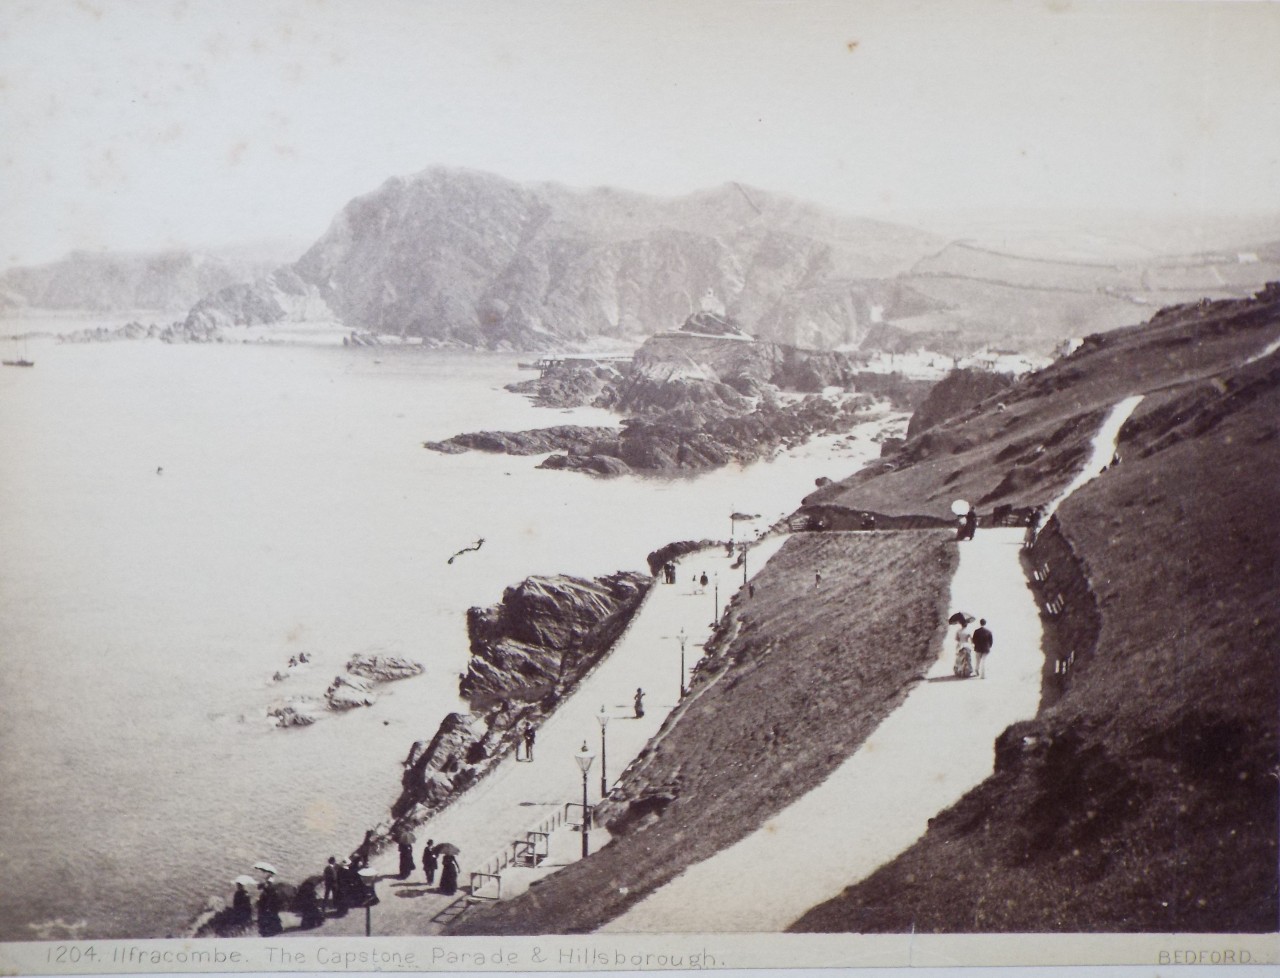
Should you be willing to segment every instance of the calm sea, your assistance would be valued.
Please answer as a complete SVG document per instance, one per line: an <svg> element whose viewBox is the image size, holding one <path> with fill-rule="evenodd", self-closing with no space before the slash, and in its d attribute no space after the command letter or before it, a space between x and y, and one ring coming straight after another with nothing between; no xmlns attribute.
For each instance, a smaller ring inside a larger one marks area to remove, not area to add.
<svg viewBox="0 0 1280 978"><path fill-rule="evenodd" d="M839 477L857 464L828 440L765 463L687 478L597 478L535 469L538 458L434 454L420 443L467 430L617 421L603 411L537 409L500 387L524 376L512 357L444 354L413 347L350 349L328 346L165 346L151 341L75 346L31 342L32 369L0 369L0 813L0 938L165 936L179 933L211 894L228 895L230 879L265 858L294 880L319 869L328 853L348 853L397 795L400 763L415 740L431 737L443 714L459 707L455 687L467 658L464 612L532 573L598 574L645 567L645 554L669 540L727 535L733 509L774 517L792 509L820 474ZM319 692L354 652L385 651L423 661L426 675L385 687L377 705L298 729L274 730L264 717L271 703L287 693ZM302 650L313 660L278 683L271 676ZM447 565L449 556L482 536L484 547Z"/></svg>

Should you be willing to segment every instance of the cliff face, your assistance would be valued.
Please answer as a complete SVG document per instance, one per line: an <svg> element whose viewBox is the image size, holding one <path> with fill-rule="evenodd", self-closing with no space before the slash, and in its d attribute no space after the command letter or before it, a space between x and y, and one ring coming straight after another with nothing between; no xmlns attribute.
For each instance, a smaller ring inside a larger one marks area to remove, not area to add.
<svg viewBox="0 0 1280 978"><path fill-rule="evenodd" d="M390 811L396 821L392 834L401 826L420 823L483 775L508 750L513 748L524 724L537 725L614 644L632 618L652 580L639 573L620 573L591 580L563 576L530 578L506 590L497 606L468 609L467 620L472 656L459 690L473 708L470 714L450 714L429 742L416 742L405 760L401 794Z"/></svg>
<svg viewBox="0 0 1280 978"><path fill-rule="evenodd" d="M531 578L505 590L500 604L489 608L470 608L466 618L473 656L459 689L478 708L498 700L535 701L577 680L611 644L634 613L651 580L635 573L621 573L590 581L564 576Z"/></svg>
<svg viewBox="0 0 1280 978"><path fill-rule="evenodd" d="M722 298L730 313L770 337L791 338L799 321L820 346L855 340L872 324L871 301L837 306L810 289L818 281L858 282L895 275L939 244L932 236L887 224L839 216L791 198L733 184L681 198L665 199L605 189L577 191L550 184L521 184L477 172L433 168L408 178L395 178L345 206L322 238L296 263L276 273L277 282L224 291L202 302L192 315L234 322L275 322L297 314L292 297L321 302L350 327L424 337L430 341L493 349L543 350L599 336L641 337L687 317L709 288ZM302 294L280 280L288 274L302 284Z"/></svg>

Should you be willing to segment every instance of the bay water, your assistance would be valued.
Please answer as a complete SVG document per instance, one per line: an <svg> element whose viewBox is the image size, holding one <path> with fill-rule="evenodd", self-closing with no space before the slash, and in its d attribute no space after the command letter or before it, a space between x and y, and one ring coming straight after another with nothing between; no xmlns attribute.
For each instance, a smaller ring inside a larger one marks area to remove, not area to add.
<svg viewBox="0 0 1280 978"><path fill-rule="evenodd" d="M431 737L445 713L461 708L456 683L467 662L466 607L491 604L526 575L643 570L646 553L672 540L727 537L732 510L762 514L756 528L793 509L818 477L847 475L874 446L822 439L766 462L691 476L599 478L536 469L540 457L434 454L420 443L465 431L618 422L607 411L537 409L501 385L526 377L513 356L446 353L416 347L346 348L330 345L169 345L141 341L83 345L30 343L35 368L0 370L0 665L0 940L177 936L211 895L230 896L230 879L266 859L293 881L319 871L327 855L350 853L366 829L385 819L411 743ZM266 710L288 694L318 694L357 651L405 655L426 665L424 676L381 686L377 704L291 730L272 727ZM289 670L288 659L305 651L311 663ZM482 537L483 547L446 562Z"/></svg>

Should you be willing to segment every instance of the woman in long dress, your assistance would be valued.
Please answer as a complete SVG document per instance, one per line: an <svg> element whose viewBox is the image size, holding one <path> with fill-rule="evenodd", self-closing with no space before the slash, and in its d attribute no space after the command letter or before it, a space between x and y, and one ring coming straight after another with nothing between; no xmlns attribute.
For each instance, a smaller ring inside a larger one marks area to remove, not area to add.
<svg viewBox="0 0 1280 978"><path fill-rule="evenodd" d="M957 650L953 668L954 675L961 678L967 678L973 674L973 662L972 631L969 619L961 623L955 638Z"/></svg>
<svg viewBox="0 0 1280 978"><path fill-rule="evenodd" d="M446 895L451 895L456 892L460 868L455 856L451 853L446 853L443 859L441 873L439 892Z"/></svg>
<svg viewBox="0 0 1280 978"><path fill-rule="evenodd" d="M399 855L399 874L398 878L402 880L407 879L411 873L416 867L414 861L412 843L407 836L398 843Z"/></svg>
<svg viewBox="0 0 1280 978"><path fill-rule="evenodd" d="M233 921L235 925L246 927L253 923L253 911L252 898L242 883L237 882L233 900Z"/></svg>
<svg viewBox="0 0 1280 978"><path fill-rule="evenodd" d="M258 929L261 936L267 937L276 935L282 932L283 928L279 912L279 897L273 884L269 880L259 885L260 891L257 904Z"/></svg>
<svg viewBox="0 0 1280 978"><path fill-rule="evenodd" d="M301 916L300 929L313 929L322 925L324 921L324 915L320 908L316 892L316 880L308 880L301 884L294 899L293 909Z"/></svg>

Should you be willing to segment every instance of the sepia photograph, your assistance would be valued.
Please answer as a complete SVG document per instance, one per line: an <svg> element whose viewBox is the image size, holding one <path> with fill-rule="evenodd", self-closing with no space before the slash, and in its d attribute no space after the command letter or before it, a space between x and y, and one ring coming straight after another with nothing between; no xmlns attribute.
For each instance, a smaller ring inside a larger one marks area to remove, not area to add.
<svg viewBox="0 0 1280 978"><path fill-rule="evenodd" d="M644 970L989 965L1275 966L1280 943L1280 3L1068 0L493 0L0 0L0 969L7 973Z"/></svg>

